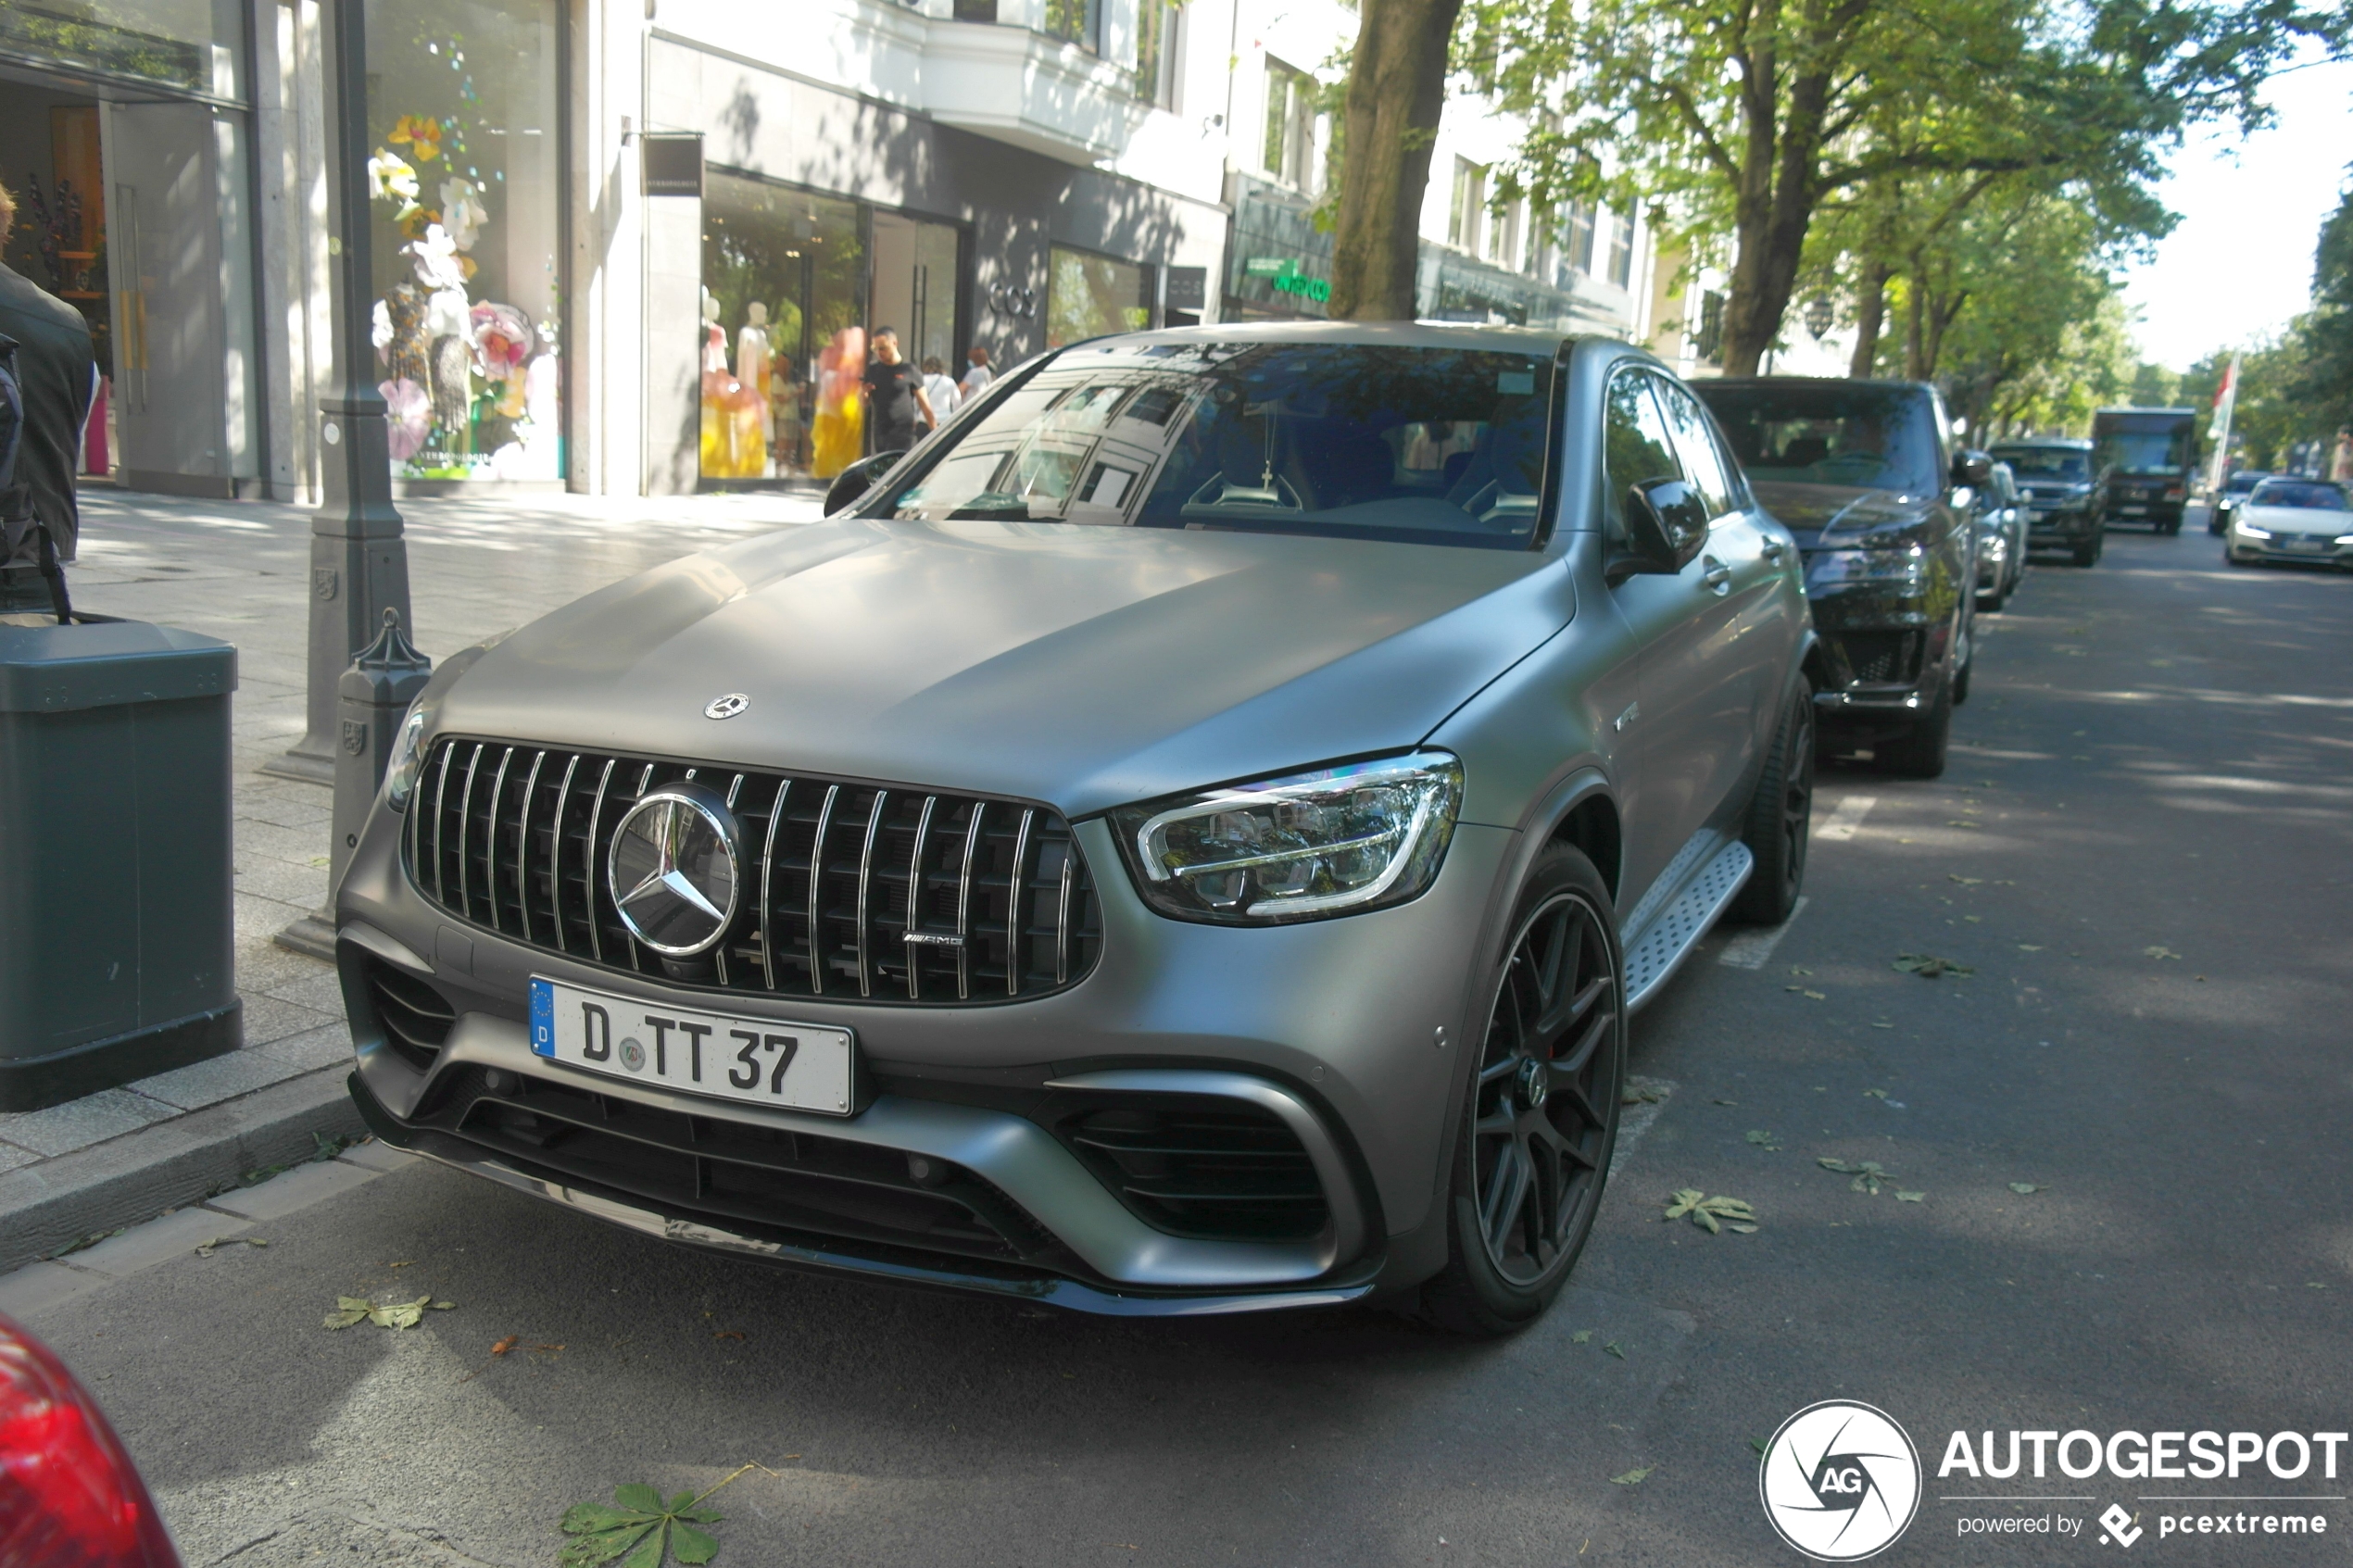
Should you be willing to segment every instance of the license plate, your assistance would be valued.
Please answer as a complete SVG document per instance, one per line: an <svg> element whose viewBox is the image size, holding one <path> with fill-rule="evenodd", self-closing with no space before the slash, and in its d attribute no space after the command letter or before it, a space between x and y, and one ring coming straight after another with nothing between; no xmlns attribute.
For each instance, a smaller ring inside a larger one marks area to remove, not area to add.
<svg viewBox="0 0 2353 1568"><path fill-rule="evenodd" d="M2286 548L2293 551L2310 553L2320 553L2332 547L2328 541L2290 541L2285 544Z"/></svg>
<svg viewBox="0 0 2353 1568"><path fill-rule="evenodd" d="M743 1103L838 1116L849 1115L855 1099L855 1047L851 1032L837 1028L711 1013L533 977L531 984L531 1045L535 1055L595 1073Z"/></svg>
<svg viewBox="0 0 2353 1568"><path fill-rule="evenodd" d="M2145 515L2148 508L2139 505L2126 505L2118 507L2119 515L2127 516L2135 516Z"/></svg>

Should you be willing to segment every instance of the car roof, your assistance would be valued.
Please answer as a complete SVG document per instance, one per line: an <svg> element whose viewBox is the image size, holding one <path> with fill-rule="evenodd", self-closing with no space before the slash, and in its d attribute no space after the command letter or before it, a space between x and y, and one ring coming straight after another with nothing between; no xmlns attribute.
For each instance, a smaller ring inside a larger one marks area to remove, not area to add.
<svg viewBox="0 0 2353 1568"><path fill-rule="evenodd" d="M2093 445L2089 441L2068 438L2027 438L2007 440L1995 443L1991 449L1995 452L2013 450L2065 450L2088 452Z"/></svg>
<svg viewBox="0 0 2353 1568"><path fill-rule="evenodd" d="M1934 390L1930 383L1897 379L1789 376L1773 375L1750 377L1719 377L1698 379L1690 383L1695 392L1709 386L1785 388L1829 386L1855 386L1920 391Z"/></svg>
<svg viewBox="0 0 2353 1568"><path fill-rule="evenodd" d="M1517 327L1429 321L1364 322L1301 320L1294 320L1220 323L1126 333L1086 341L1088 345L1170 343L1261 343L1340 344L1412 347L1447 347L1551 356L1567 343L1588 336Z"/></svg>

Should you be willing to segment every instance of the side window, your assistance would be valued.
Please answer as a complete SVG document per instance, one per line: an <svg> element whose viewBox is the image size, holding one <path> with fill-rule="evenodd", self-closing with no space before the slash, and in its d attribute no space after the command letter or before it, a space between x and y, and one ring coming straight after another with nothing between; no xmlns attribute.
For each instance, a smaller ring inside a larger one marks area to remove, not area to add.
<svg viewBox="0 0 2353 1568"><path fill-rule="evenodd" d="M1676 454L1675 444L1653 395L1653 376L1631 370L1619 372L1609 383L1604 413L1604 515L1612 540L1623 540L1625 495L1631 486L1661 479L1681 479L1686 476Z"/></svg>
<svg viewBox="0 0 2353 1568"><path fill-rule="evenodd" d="M1661 384L1659 391L1674 430L1678 450L1690 483L1705 502L1711 521L1735 509L1738 504L1734 483L1707 418L1693 396L1681 386Z"/></svg>

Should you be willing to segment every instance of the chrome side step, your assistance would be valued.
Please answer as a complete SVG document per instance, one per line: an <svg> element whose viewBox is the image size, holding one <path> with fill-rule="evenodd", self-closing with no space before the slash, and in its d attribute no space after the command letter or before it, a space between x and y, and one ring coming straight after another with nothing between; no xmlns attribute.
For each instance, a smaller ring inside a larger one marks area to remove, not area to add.
<svg viewBox="0 0 2353 1568"><path fill-rule="evenodd" d="M1679 968L1743 886L1754 868L1754 855L1745 845L1736 840L1721 848L1643 928L1625 955L1627 1006L1629 1012L1643 1006Z"/></svg>

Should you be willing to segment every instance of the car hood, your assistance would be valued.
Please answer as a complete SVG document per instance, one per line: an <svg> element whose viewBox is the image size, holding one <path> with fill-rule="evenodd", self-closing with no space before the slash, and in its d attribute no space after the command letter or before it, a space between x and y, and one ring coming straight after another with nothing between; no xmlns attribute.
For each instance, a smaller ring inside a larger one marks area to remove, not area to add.
<svg viewBox="0 0 2353 1568"><path fill-rule="evenodd" d="M2334 536L2353 533L2353 513L2312 508L2242 505L2233 508L2234 518L2245 524L2285 533L2325 533Z"/></svg>
<svg viewBox="0 0 2353 1568"><path fill-rule="evenodd" d="M1954 519L1940 496L1917 497L1877 489L1760 481L1752 485L1761 504L1789 529L1802 549L1898 546L1933 544L1950 531Z"/></svg>
<svg viewBox="0 0 2353 1568"><path fill-rule="evenodd" d="M480 657L440 698L435 730L1042 799L1075 817L1124 802L1416 744L1467 697L1558 630L1573 613L1569 577L1554 558L1535 553L1302 537L992 521L914 522L840 518L688 557L608 587L512 633ZM734 692L749 699L736 718L707 720L705 705Z"/></svg>

